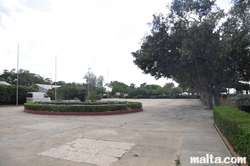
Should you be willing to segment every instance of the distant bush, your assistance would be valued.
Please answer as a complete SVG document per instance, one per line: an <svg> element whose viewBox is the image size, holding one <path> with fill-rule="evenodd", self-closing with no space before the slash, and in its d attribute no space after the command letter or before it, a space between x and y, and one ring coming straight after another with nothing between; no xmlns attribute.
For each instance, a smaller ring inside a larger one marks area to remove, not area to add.
<svg viewBox="0 0 250 166"><path fill-rule="evenodd" d="M57 105L43 104L39 104L35 102L29 102L24 104L25 109L29 110L40 111L59 112L101 112L114 111L129 110L134 109L138 109L142 108L142 104L139 102L129 102L126 104L112 104L94 105Z"/></svg>
<svg viewBox="0 0 250 166"><path fill-rule="evenodd" d="M243 111L241 111L235 108L229 107L214 107L213 109L214 121L217 126L220 130L222 134L226 137L228 141L235 151L237 153L241 156L247 158L247 161L249 165L250 163L250 114Z"/></svg>
<svg viewBox="0 0 250 166"><path fill-rule="evenodd" d="M101 100L102 98L102 96L101 95L91 94L88 96L88 99L92 101Z"/></svg>
<svg viewBox="0 0 250 166"><path fill-rule="evenodd" d="M4 85L0 84L0 104L16 104L16 86L14 85ZM25 103L26 101L26 96L27 92L37 92L38 90L32 87L22 86L18 86L18 103L21 104Z"/></svg>
<svg viewBox="0 0 250 166"><path fill-rule="evenodd" d="M147 96L140 95L136 96L131 96L133 97L129 96L124 97L127 98L131 98L138 99L136 98L143 99L170 99L168 98L173 99L195 99L200 98L200 96L194 95L175 95L171 96L165 95L155 95Z"/></svg>

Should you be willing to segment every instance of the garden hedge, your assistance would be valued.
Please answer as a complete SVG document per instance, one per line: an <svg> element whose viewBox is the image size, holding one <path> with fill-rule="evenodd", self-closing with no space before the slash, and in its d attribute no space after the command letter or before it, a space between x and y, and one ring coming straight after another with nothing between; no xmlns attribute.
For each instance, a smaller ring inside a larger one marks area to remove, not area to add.
<svg viewBox="0 0 250 166"><path fill-rule="evenodd" d="M0 104L15 104L16 102L16 85L4 85L0 84ZM27 92L34 92L38 91L38 90L32 87L22 86L18 86L18 103L21 104L25 103L26 101L26 96Z"/></svg>
<svg viewBox="0 0 250 166"><path fill-rule="evenodd" d="M222 134L226 137L228 141L233 148L236 153L243 157L246 157L247 159L248 164L250 164L250 114L235 108L229 107L214 107L213 110L214 117L214 121L217 126L220 130Z"/></svg>
<svg viewBox="0 0 250 166"><path fill-rule="evenodd" d="M142 104L139 102L129 102L126 104L111 104L93 105L61 105L43 104L39 104L35 102L27 102L29 103L24 103L24 108L28 110L38 111L55 112L99 112L116 111L129 110L134 109L138 109L142 108Z"/></svg>
<svg viewBox="0 0 250 166"><path fill-rule="evenodd" d="M124 97L126 98L141 99L197 99L201 97L198 95L183 95L169 96L157 95L145 96L139 95L137 96L132 96L134 97L128 96ZM118 97L121 98L125 98L123 97Z"/></svg>

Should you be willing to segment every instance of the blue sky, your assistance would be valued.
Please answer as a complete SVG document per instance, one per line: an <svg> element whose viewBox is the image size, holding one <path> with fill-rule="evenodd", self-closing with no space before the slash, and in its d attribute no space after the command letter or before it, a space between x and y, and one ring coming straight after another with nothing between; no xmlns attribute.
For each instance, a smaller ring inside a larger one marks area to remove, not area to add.
<svg viewBox="0 0 250 166"><path fill-rule="evenodd" d="M80 83L84 82L83 77L88 72L88 67L92 68L93 73L97 76L103 75L106 82L117 80L128 84L133 83L138 86L142 83L157 84L162 86L166 83L172 80L163 78L156 81L153 76L142 74L141 70L133 64L133 59L131 52L138 50L140 46L139 44L142 38L149 29L147 23L151 22L153 14L161 12L166 13L165 5L170 3L170 0L95 0L0 0L0 59L0 73L5 69L10 70L17 67L17 45L20 44L19 53L19 69L24 69L42 76L45 78L51 78L55 81L55 55L57 55L57 81L62 80L68 82L75 82ZM222 8L228 9L230 0L219 0L218 3Z"/></svg>

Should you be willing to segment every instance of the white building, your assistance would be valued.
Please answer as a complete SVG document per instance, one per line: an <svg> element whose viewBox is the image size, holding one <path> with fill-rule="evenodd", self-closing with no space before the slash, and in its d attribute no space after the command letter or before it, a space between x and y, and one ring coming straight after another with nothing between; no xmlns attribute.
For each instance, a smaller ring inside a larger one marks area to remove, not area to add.
<svg viewBox="0 0 250 166"><path fill-rule="evenodd" d="M48 90L54 88L58 88L62 86L54 85L40 84L36 84L39 90L39 92L43 92L47 93Z"/></svg>
<svg viewBox="0 0 250 166"><path fill-rule="evenodd" d="M0 84L6 85L10 85L10 84L4 81L0 81Z"/></svg>

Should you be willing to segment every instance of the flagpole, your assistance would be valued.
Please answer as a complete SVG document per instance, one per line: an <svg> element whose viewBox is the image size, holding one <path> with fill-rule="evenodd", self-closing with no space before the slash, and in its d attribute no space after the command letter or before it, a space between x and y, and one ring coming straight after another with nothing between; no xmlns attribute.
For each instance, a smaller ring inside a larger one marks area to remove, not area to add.
<svg viewBox="0 0 250 166"><path fill-rule="evenodd" d="M56 81L57 78L57 74L56 76L57 72L57 55L55 55L55 101L56 99L56 83L57 79Z"/></svg>
<svg viewBox="0 0 250 166"><path fill-rule="evenodd" d="M16 106L18 106L18 77L19 63L19 42L18 44L17 57L17 79L16 92Z"/></svg>

